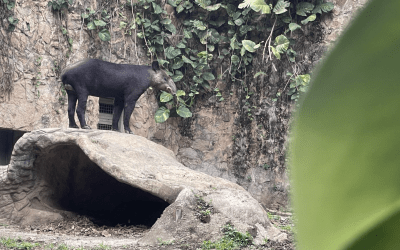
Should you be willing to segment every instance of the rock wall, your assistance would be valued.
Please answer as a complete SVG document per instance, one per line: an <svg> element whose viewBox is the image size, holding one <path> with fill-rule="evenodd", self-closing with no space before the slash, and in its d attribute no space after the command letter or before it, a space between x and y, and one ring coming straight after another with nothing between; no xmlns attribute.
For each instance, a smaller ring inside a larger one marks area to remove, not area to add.
<svg viewBox="0 0 400 250"><path fill-rule="evenodd" d="M159 143L172 150L183 164L190 168L215 176L221 177L241 185L266 207L276 209L285 208L288 204L288 192L289 188L285 160L287 136L293 104L285 97L273 101L278 90L282 91L287 83L286 71L290 65L275 60L265 63L261 57L255 58L253 73L263 70L269 75L249 81L249 89L255 93L250 99L248 104L242 101L245 94L235 85L222 81L215 82L213 86L218 87L225 98L225 102L220 102L210 93L203 94L198 100L193 109L194 116L189 119L171 118L164 124L155 124L153 116L157 107L154 95L150 89L140 98L131 119L131 128L137 134ZM66 98L61 91L60 73L62 68L69 64L88 57L119 63L146 64L150 62L142 48L141 42L134 34L128 35L119 29L118 12L114 10L109 13L111 17L111 42L103 42L98 38L97 33L84 27L81 16L82 11L87 8L95 9L115 7L118 3L110 2L77 0L63 13L51 11L47 1L35 1L17 0L15 8L9 11L2 2L0 36L0 61L2 65L0 72L0 128L29 131L42 128L68 126ZM321 21L312 25L308 28L293 33L291 37L299 39L296 50L298 54L298 71L304 74L311 71L322 56L342 32L357 9L364 5L367 0L333 0L335 7L332 13L324 16ZM87 109L87 118L89 126L95 128L98 121L98 105L97 98L91 97ZM9 16L20 19L14 31L10 32ZM249 119L246 111L252 109L253 119ZM124 15L131 18L131 13L127 10ZM65 35L60 27L65 27Z"/></svg>

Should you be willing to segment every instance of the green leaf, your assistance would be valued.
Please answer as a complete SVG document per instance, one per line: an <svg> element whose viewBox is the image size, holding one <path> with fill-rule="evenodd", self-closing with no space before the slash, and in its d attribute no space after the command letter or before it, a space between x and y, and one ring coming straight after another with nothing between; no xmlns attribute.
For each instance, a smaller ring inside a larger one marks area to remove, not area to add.
<svg viewBox="0 0 400 250"><path fill-rule="evenodd" d="M15 2L13 1L11 1L7 3L7 8L8 10L12 10L15 6Z"/></svg>
<svg viewBox="0 0 400 250"><path fill-rule="evenodd" d="M271 9L269 5L264 2L264 0L255 0L251 6L252 9L257 12L261 12L261 14L269 14L271 13Z"/></svg>
<svg viewBox="0 0 400 250"><path fill-rule="evenodd" d="M103 41L110 41L111 39L111 37L109 31L106 29L104 29L98 33L99 38Z"/></svg>
<svg viewBox="0 0 400 250"><path fill-rule="evenodd" d="M205 7L206 10L211 11L215 11L219 9L221 5L220 3L217 4Z"/></svg>
<svg viewBox="0 0 400 250"><path fill-rule="evenodd" d="M154 10L154 14L160 14L164 11L163 10L160 5L159 5L154 2L152 2L152 5Z"/></svg>
<svg viewBox="0 0 400 250"><path fill-rule="evenodd" d="M177 70L176 70L174 75L171 77L174 82L176 82L180 81L183 77L183 75L181 71Z"/></svg>
<svg viewBox="0 0 400 250"><path fill-rule="evenodd" d="M179 13L183 11L184 9L185 8L181 5L179 5L176 9L177 13Z"/></svg>
<svg viewBox="0 0 400 250"><path fill-rule="evenodd" d="M301 28L301 26L295 23L290 23L289 26L289 30L292 31L297 30L295 29Z"/></svg>
<svg viewBox="0 0 400 250"><path fill-rule="evenodd" d="M155 119L156 123L162 123L164 122L169 118L170 114L170 110L165 107L161 107L156 111L155 115Z"/></svg>
<svg viewBox="0 0 400 250"><path fill-rule="evenodd" d="M193 27L199 30L206 30L207 28L207 27L203 22L199 20L197 20L191 21L193 20L189 21L192 23Z"/></svg>
<svg viewBox="0 0 400 250"><path fill-rule="evenodd" d="M189 30L184 29L184 38L190 39L191 37L192 39L192 32L188 31Z"/></svg>
<svg viewBox="0 0 400 250"><path fill-rule="evenodd" d="M396 0L372 0L366 5L341 38L313 79L312 84L299 109L292 133L291 154L291 175L293 187L293 204L297 220L297 248L302 249L322 249L326 250L343 249L398 249L398 240L400 236L400 187L398 177L400 173L400 155L398 151L400 146L399 91L400 93L398 62L400 55L400 26L392 25L400 22L399 10L400 2Z"/></svg>
<svg viewBox="0 0 400 250"><path fill-rule="evenodd" d="M256 48L256 44L252 41L250 40L242 40L242 44L245 49L250 52L255 52Z"/></svg>
<svg viewBox="0 0 400 250"><path fill-rule="evenodd" d="M233 64L235 65L239 63L239 57L237 55L232 55L231 58L232 65Z"/></svg>
<svg viewBox="0 0 400 250"><path fill-rule="evenodd" d="M106 24L103 20L94 20L94 24L97 26L103 27L107 25Z"/></svg>
<svg viewBox="0 0 400 250"><path fill-rule="evenodd" d="M284 53L288 49L290 42L284 35L280 35L275 39L276 51L279 53Z"/></svg>
<svg viewBox="0 0 400 250"><path fill-rule="evenodd" d="M307 13L309 13L314 9L314 5L310 3L306 2L301 2L296 5L296 14L299 15L303 16L307 16Z"/></svg>
<svg viewBox="0 0 400 250"><path fill-rule="evenodd" d="M273 12L276 14L281 14L286 12L287 10L286 8L290 6L290 2L287 2L283 0L279 0L273 9Z"/></svg>
<svg viewBox="0 0 400 250"><path fill-rule="evenodd" d="M160 101L166 103L164 102L168 102L173 99L173 95L167 92L164 92L164 90L160 96Z"/></svg>
<svg viewBox="0 0 400 250"><path fill-rule="evenodd" d="M89 30L93 30L97 28L96 27L93 22L89 22L87 25L87 27Z"/></svg>
<svg viewBox="0 0 400 250"><path fill-rule="evenodd" d="M330 2L325 2L327 3L321 3L316 6L315 7L312 12L313 13L317 13L322 14L322 10L324 12L329 12L333 10L334 8L334 4Z"/></svg>
<svg viewBox="0 0 400 250"><path fill-rule="evenodd" d="M205 80L211 81L216 79L215 78L214 75L210 72L205 72L202 74L202 78Z"/></svg>
<svg viewBox="0 0 400 250"><path fill-rule="evenodd" d="M181 54L181 53L180 49L175 49L175 48L171 46L172 47L167 47L165 50L165 54L168 59L173 59L177 56Z"/></svg>
<svg viewBox="0 0 400 250"><path fill-rule="evenodd" d="M271 46L270 47L271 49L276 58L279 60L281 59L280 53L277 51L275 47Z"/></svg>
<svg viewBox="0 0 400 250"><path fill-rule="evenodd" d="M237 19L233 22L238 26L241 26L245 21L241 18Z"/></svg>
<svg viewBox="0 0 400 250"><path fill-rule="evenodd" d="M172 23L172 20L168 18L164 18L166 19L161 20L161 24L167 25Z"/></svg>
<svg viewBox="0 0 400 250"><path fill-rule="evenodd" d="M305 25L306 24L311 21L314 21L316 18L316 14L313 14L311 15L305 19L300 22Z"/></svg>
<svg viewBox="0 0 400 250"><path fill-rule="evenodd" d="M73 39L72 38L68 38L68 41L71 46L73 45Z"/></svg>
<svg viewBox="0 0 400 250"><path fill-rule="evenodd" d="M82 13L81 16L83 19L89 18L89 15L86 13Z"/></svg>
<svg viewBox="0 0 400 250"><path fill-rule="evenodd" d="M268 75L264 72L260 71L256 73L253 78L255 78L261 75Z"/></svg>
<svg viewBox="0 0 400 250"><path fill-rule="evenodd" d="M188 108L182 105L178 107L176 111L178 115L184 118L192 117L192 114Z"/></svg>
<svg viewBox="0 0 400 250"><path fill-rule="evenodd" d="M181 90L178 90L176 94L176 96L180 97L181 96L185 96L186 95L185 91Z"/></svg>
<svg viewBox="0 0 400 250"><path fill-rule="evenodd" d="M180 59L176 60L176 62L172 65L172 69L178 69L182 67L184 63L184 61Z"/></svg>
<svg viewBox="0 0 400 250"><path fill-rule="evenodd" d="M190 60L190 59L183 55L182 56L183 63L184 62L192 65L193 69L194 67L195 69L194 62Z"/></svg>
<svg viewBox="0 0 400 250"><path fill-rule="evenodd" d="M176 26L175 28L174 24L171 23L169 24L164 25L165 28L173 34L177 33L176 32Z"/></svg>

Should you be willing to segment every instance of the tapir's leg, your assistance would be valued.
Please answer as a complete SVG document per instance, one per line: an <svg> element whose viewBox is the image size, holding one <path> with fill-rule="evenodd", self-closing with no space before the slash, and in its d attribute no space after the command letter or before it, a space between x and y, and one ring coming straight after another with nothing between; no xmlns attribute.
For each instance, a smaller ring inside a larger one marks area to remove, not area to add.
<svg viewBox="0 0 400 250"><path fill-rule="evenodd" d="M114 102L113 115L112 126L112 130L116 131L120 130L118 128L118 123L123 109L124 103L123 99L115 98Z"/></svg>
<svg viewBox="0 0 400 250"><path fill-rule="evenodd" d="M75 113L75 109L77 100L77 96L75 92L73 91L67 90L68 100L68 109L69 127L72 128L79 128L75 122L75 118L74 117Z"/></svg>
<svg viewBox="0 0 400 250"><path fill-rule="evenodd" d="M135 107L136 102L138 98L133 97L135 96L131 96L125 100L124 114L124 118L123 122L125 131L125 133L133 134L133 133L130 129L129 125L129 121L132 113Z"/></svg>
<svg viewBox="0 0 400 250"><path fill-rule="evenodd" d="M82 129L91 129L86 123L85 118L85 114L87 101L88 95L86 94L80 94L78 97L77 115Z"/></svg>

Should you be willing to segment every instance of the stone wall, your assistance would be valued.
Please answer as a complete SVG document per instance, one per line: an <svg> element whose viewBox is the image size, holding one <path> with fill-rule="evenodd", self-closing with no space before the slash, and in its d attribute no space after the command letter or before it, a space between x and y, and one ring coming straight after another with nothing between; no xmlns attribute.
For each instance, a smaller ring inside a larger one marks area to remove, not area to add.
<svg viewBox="0 0 400 250"><path fill-rule="evenodd" d="M293 105L283 98L275 102L271 101L278 89L282 90L287 80L285 68L289 65L273 60L277 72L271 63L266 63L256 57L255 69L267 72L268 76L260 77L249 84L255 94L251 101L256 108L253 120L247 120L245 109L249 108L242 101L243 93L235 86L223 81L212 83L213 87L218 87L226 98L225 102L218 102L211 93L205 94L198 100L193 109L194 117L189 119L173 118L162 124L156 124L153 117L157 107L154 94L149 90L140 98L131 119L131 129L137 134L157 142L172 150L183 164L190 168L215 176L224 178L241 185L266 207L277 209L287 207L289 186L285 161L287 134ZM0 39L1 48L0 60L3 64L0 77L11 73L3 69L12 70L12 91L7 91L3 87L0 96L0 128L7 129L29 131L42 128L55 127L68 128L66 97L62 94L59 76L62 68L69 64L88 57L119 63L146 64L150 62L142 48L141 42L134 34L128 35L119 29L118 13L111 12L111 42L102 42L94 31L87 30L82 23L81 12L85 8L97 9L102 1L75 1L66 13L53 12L47 5L49 1L35 1L17 0L15 8L11 11L2 10L1 16ZM335 7L332 13L325 15L319 23L301 31L298 35L306 38L298 44L299 63L302 73L310 73L324 53L332 44L347 25L357 9L364 5L367 0L333 0ZM91 97L87 109L87 118L89 126L95 128L98 121L98 105L97 98ZM6 31L9 29L7 18L12 15L20 21L13 32ZM61 26L68 30L66 35L62 34ZM69 50L68 37L73 41ZM126 11L125 15L129 18L130 12Z"/></svg>

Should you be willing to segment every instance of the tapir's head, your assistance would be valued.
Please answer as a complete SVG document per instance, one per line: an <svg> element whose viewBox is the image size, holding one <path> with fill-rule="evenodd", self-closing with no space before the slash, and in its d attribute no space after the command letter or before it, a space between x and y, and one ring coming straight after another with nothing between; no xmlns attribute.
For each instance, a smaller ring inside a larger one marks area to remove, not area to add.
<svg viewBox="0 0 400 250"><path fill-rule="evenodd" d="M152 70L150 70L150 72L151 86L156 88L160 90L163 90L172 94L175 95L177 90L176 86L174 82L167 74L164 70L160 69L159 65L157 61L152 62Z"/></svg>

